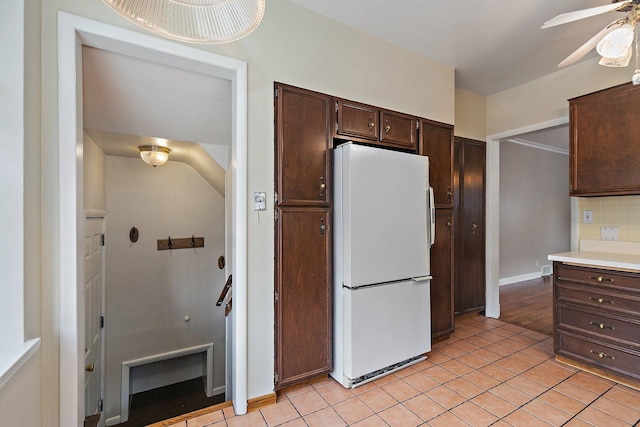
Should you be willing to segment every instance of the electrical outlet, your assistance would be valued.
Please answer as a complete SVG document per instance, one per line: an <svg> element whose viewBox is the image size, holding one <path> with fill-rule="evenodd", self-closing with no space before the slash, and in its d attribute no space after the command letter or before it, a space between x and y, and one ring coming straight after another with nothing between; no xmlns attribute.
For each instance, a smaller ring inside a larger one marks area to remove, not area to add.
<svg viewBox="0 0 640 427"><path fill-rule="evenodd" d="M265 211L266 209L266 193L262 192L254 192L254 211Z"/></svg>
<svg viewBox="0 0 640 427"><path fill-rule="evenodd" d="M619 234L619 227L609 226L605 226L607 227L601 227L601 240L618 240Z"/></svg>
<svg viewBox="0 0 640 427"><path fill-rule="evenodd" d="M590 210L586 210L584 211L583 212L583 223L588 224L593 223L593 212Z"/></svg>

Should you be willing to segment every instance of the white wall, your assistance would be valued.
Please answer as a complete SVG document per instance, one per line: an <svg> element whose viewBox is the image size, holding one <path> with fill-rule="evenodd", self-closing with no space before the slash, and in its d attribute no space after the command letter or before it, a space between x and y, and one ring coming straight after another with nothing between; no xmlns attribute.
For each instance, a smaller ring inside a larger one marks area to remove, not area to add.
<svg viewBox="0 0 640 427"><path fill-rule="evenodd" d="M135 158L107 156L106 294L106 419L116 416L120 413L121 362L214 342L214 387L224 385L225 324L223 308L214 306L225 280L224 271L217 268L217 257L225 254L224 199L205 180L186 164L170 161L163 166L154 168ZM157 239L192 237L205 237L205 248L157 251ZM129 229L134 226L139 229L139 240L133 244L129 239ZM191 321L185 322L184 317L189 316Z"/></svg>
<svg viewBox="0 0 640 427"><path fill-rule="evenodd" d="M500 144L500 242L499 276L501 282L510 283L522 280L517 276L540 274L541 266L551 264L547 259L548 254L570 250L570 199L568 195L567 181L569 174L569 163L567 155L525 146L503 140Z"/></svg>
<svg viewBox="0 0 640 427"><path fill-rule="evenodd" d="M106 200L106 155L85 132L83 147L83 197L84 209L86 209L106 211L107 207Z"/></svg>
<svg viewBox="0 0 640 427"><path fill-rule="evenodd" d="M486 114L486 97L456 87L455 94L455 125L454 132L456 136L483 141L485 141L487 135Z"/></svg>
<svg viewBox="0 0 640 427"><path fill-rule="evenodd" d="M454 122L454 70L411 52L406 51L308 11L285 0L269 0L262 24L254 33L235 43L211 46L199 45L195 47L247 61L248 65L248 192L266 191L268 200L273 200L274 151L273 146L273 81L279 81L448 123ZM270 205L260 218L251 214L248 230L248 394L250 398L267 395L273 391L274 337L273 289L274 285L274 233L273 212ZM49 0L42 3L43 11L43 157L50 160L43 163L43 181L57 183L57 111L57 12L61 10L140 32L147 32L123 19L99 0ZM57 257L57 192L55 188L43 194L43 225L49 230L43 251L47 256L44 265L44 286L57 295L59 285L56 280ZM54 371L44 395L50 396L44 415L56 420L58 386ZM51 326L46 358L54 367L57 363L57 333ZM54 294L45 310L45 322L55 324L58 314Z"/></svg>

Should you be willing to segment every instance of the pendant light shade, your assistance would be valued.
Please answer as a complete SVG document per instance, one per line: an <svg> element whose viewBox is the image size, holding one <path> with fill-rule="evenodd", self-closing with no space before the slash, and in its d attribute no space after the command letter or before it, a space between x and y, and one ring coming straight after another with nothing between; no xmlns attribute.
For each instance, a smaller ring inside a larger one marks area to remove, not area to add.
<svg viewBox="0 0 640 427"><path fill-rule="evenodd" d="M134 23L146 29L166 37L188 42L216 44L237 40L251 33L259 24L263 17L265 9L265 0L102 0L120 14Z"/></svg>

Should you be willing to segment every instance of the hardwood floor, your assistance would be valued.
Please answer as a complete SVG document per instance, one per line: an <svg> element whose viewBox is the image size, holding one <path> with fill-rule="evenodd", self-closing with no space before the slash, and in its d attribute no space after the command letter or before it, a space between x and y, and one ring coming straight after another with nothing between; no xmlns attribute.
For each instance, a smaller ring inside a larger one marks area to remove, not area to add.
<svg viewBox="0 0 640 427"><path fill-rule="evenodd" d="M538 332L548 335L552 334L553 317L552 298L552 276L546 276L537 279L501 286L499 291L500 305L500 320Z"/></svg>

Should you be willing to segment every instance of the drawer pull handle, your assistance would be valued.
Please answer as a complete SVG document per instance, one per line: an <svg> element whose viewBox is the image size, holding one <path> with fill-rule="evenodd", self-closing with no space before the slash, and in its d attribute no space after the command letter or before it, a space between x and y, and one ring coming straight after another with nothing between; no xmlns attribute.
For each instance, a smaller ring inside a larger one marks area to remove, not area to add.
<svg viewBox="0 0 640 427"><path fill-rule="evenodd" d="M590 279L595 280L598 282L614 282L614 280L609 278L606 278L602 276L589 276Z"/></svg>
<svg viewBox="0 0 640 427"><path fill-rule="evenodd" d="M597 355L597 357L598 357L602 359L607 358L613 360L615 360L615 357L611 355L607 354L603 352L593 351L595 350L590 350L591 353Z"/></svg>
<svg viewBox="0 0 640 427"><path fill-rule="evenodd" d="M614 330L616 329L612 326L607 325L603 323L594 322L590 322L590 325L596 326L600 328L601 329L607 329Z"/></svg>
<svg viewBox="0 0 640 427"><path fill-rule="evenodd" d="M595 301L601 304L605 303L610 304L614 304L614 302L610 300L605 300L605 299L601 297L597 298L593 297L590 297L589 300L594 301Z"/></svg>

